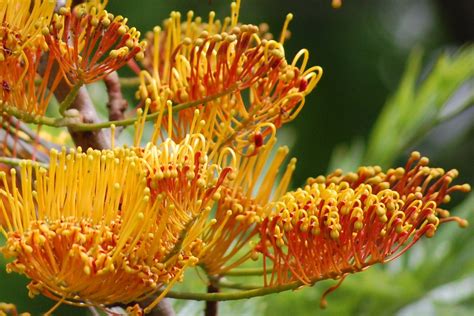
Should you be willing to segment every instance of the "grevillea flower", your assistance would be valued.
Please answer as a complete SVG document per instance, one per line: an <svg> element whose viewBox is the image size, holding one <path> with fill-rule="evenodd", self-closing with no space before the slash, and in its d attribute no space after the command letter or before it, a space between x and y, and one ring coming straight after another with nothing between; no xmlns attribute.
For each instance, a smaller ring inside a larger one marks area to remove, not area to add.
<svg viewBox="0 0 474 316"><path fill-rule="evenodd" d="M288 153L288 147L280 147L274 152L275 138L266 143L258 154L250 157L238 156L235 178L231 183L222 186L214 217L217 222L208 228L203 235L203 240L205 244L203 255L199 257L200 264L209 275L219 275L238 266L250 258L254 259L257 254L254 250L253 238L258 234L258 223L262 222L264 206L270 202L278 199L286 192L297 160L292 158L282 175L280 170Z"/></svg>
<svg viewBox="0 0 474 316"><path fill-rule="evenodd" d="M405 168L391 169L385 175L378 167L370 168L361 168L357 174L322 177L311 179L305 187L286 194L278 201L269 205L266 210L269 215L261 225L261 241L259 247L265 258L273 263L272 275L265 281L267 285L283 284L298 280L308 285L325 278L343 278L348 274L361 271L374 264L388 262L398 257L411 247L423 236L432 237L441 223L449 221L456 221L463 227L467 225L467 221L454 217L450 217L448 212L438 207L449 200L449 194L454 191L467 191L471 188L467 185L449 186L458 173L453 170L445 173L442 169L427 167L428 159L420 157L419 153L413 153Z"/></svg>
<svg viewBox="0 0 474 316"><path fill-rule="evenodd" d="M44 39L42 35L42 29L49 24L54 13L56 2L55 0L4 0L0 2L0 61L7 55L14 53L17 54L25 47L30 46L40 46L44 45Z"/></svg>
<svg viewBox="0 0 474 316"><path fill-rule="evenodd" d="M320 66L307 69L308 51L301 50L290 65L285 58L283 44L285 35L279 42L260 38L258 26L238 24L239 2L232 4L232 17L225 19L223 23L215 19L215 12L210 12L208 23L202 23L201 18L193 19L193 12L189 12L185 22L181 23L181 15L174 11L164 25L164 29L156 27L150 38L151 44L145 59L148 70L141 72L141 84L138 96L144 100L148 98L152 100L151 110L156 111L165 111L167 100L172 100L174 104L190 102L196 102L195 106L179 112L173 123L175 139L180 139L189 133L196 107L200 110L200 119L206 121L206 136L218 146L231 146L239 152L248 155L253 155L278 127L294 118L304 105L305 96L314 89L322 74ZM286 34L286 28L293 15L288 15L282 34Z"/></svg>
<svg viewBox="0 0 474 316"><path fill-rule="evenodd" d="M1 229L8 242L2 249L3 254L15 260L7 266L8 270L24 274L32 280L29 286L30 295L42 294L61 303L82 306L100 306L141 300L164 286L165 290L146 310L156 305L174 283L180 280L186 267L195 265L198 261L197 256L202 250L202 242L198 237L206 228L205 221L210 212L220 185L226 181L229 168L223 170L216 165L208 164L206 154L200 150L202 136L191 136L180 144L175 144L171 140L158 146L149 145L143 150L136 148L118 148L100 151L90 149L84 154L81 149L59 152L52 150L50 156L50 166L47 170L30 161L23 162L20 169L21 187L15 180L16 171L12 169L12 187L4 186L0 191L0 210L7 220ZM6 183L6 175L2 171L0 178Z"/></svg>
<svg viewBox="0 0 474 316"><path fill-rule="evenodd" d="M97 7L94 2L76 6L72 9L65 7L59 9L59 14L55 14L49 27L42 30L51 53L57 60L66 80L72 85L79 83L90 83L101 79L110 73L125 65L128 61L141 53L144 47L144 42L139 42L140 32L127 26L127 19L120 16L115 16L102 9L103 4Z"/></svg>
<svg viewBox="0 0 474 316"><path fill-rule="evenodd" d="M50 56L43 54L42 48L38 47L27 47L22 50L21 55L6 55L3 60L0 60L0 110L5 111L18 117L22 117L22 115L44 115L47 108L62 78L60 73L54 71L55 63L54 59ZM41 79L40 83L37 83L37 79Z"/></svg>

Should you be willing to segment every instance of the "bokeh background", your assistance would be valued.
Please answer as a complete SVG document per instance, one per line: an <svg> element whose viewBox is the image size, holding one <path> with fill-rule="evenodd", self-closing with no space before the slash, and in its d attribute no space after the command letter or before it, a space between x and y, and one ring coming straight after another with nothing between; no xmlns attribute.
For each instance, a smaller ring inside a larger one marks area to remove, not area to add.
<svg viewBox="0 0 474 316"><path fill-rule="evenodd" d="M419 68L415 84L420 87L442 54L451 54L472 42L474 38L474 0L345 0L341 9L334 10L329 0L243 0L240 21L253 24L268 23L272 32L278 36L286 14L291 11L295 17L290 25L291 37L285 46L287 58L292 58L302 47L310 51L310 65L321 65L324 70L323 78L313 93L307 97L306 106L298 118L280 131L279 138L291 148L292 155L299 159L293 186L299 186L310 176L317 176L340 166L347 171L362 163L397 165L403 162L411 151L415 149L430 157L432 164L448 169L455 168L460 171L460 182L474 183L474 110L472 106L474 89L474 65L469 62L463 66L472 69L453 97L448 97L450 104L461 98L466 109L459 115L430 129L419 132L388 159L378 161L377 156L368 154L367 147L374 125L385 105L390 103L398 89L409 60L419 59ZM335 282L331 281L318 283L312 288L239 302L220 304L222 315L474 315L474 229L459 230L454 224L444 226L434 240L425 241L400 260L383 267L374 267L363 273L349 277L337 291L328 297L329 307L325 310L319 310L320 294ZM229 15L230 0L141 0L127 1L111 0L108 11L128 17L129 23L141 30L150 30L168 16L172 10L184 12L191 10L204 17L213 9L220 18ZM29 310L34 314L47 310L51 303L41 299L27 300L24 288L26 281L0 272L0 299L21 304L20 310ZM474 223L474 199L472 194L462 202L456 196L451 206ZM199 302L174 302L179 315L202 315L204 304ZM205 284L192 271L189 277L195 280L181 289L204 290ZM399 135L395 132L386 134L386 141L389 145ZM62 309L58 314L72 314L72 309ZM426 99L440 90L437 88L427 94ZM88 312L74 311L81 315Z"/></svg>

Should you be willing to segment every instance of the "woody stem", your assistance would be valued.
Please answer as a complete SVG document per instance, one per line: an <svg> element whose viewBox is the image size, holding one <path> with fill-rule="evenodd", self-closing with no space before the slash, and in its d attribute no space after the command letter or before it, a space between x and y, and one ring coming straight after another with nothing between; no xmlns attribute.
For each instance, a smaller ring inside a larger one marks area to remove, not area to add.
<svg viewBox="0 0 474 316"><path fill-rule="evenodd" d="M217 316L218 314L218 301L206 301L205 316ZM211 294L214 293L219 293L220 291L219 287L215 285L213 281L211 281L207 288L207 293Z"/></svg>

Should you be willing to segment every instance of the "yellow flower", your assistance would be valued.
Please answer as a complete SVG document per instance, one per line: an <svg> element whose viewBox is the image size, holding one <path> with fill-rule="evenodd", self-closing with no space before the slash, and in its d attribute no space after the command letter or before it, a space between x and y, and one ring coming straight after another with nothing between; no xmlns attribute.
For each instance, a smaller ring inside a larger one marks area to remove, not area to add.
<svg viewBox="0 0 474 316"><path fill-rule="evenodd" d="M0 39L2 39L0 46L0 62L6 55L13 54L18 54L25 46L40 46L44 45L44 39L42 35L42 28L50 24L56 5L56 0L5 0L0 2L0 21L2 21L0 28Z"/></svg>
<svg viewBox="0 0 474 316"><path fill-rule="evenodd" d="M165 290L147 309L154 307L174 283L181 280L185 268L197 264L197 256L202 250L202 242L199 237L206 228L206 221L220 187L226 180L231 169L209 163L206 154L200 150L202 137L194 134L179 144L169 141L157 146L149 144L144 150L137 148L118 148L100 151L90 149L84 154L81 149L59 152L52 150L50 156L50 166L47 170L30 161L23 162L20 171L21 186L16 183L15 172L12 168L13 184L11 189L6 186L0 190L0 194L7 199L0 201L0 211L7 219L1 230L8 240L2 251L5 256L15 258L8 266L8 270L24 274L33 280L29 285L30 295L42 294L61 303L83 306L99 306L141 300L164 286ZM6 184L6 175L2 171L0 178Z"/></svg>
<svg viewBox="0 0 474 316"><path fill-rule="evenodd" d="M319 67L307 68L308 52L302 49L290 63L286 60L283 47L287 26L293 15L289 14L283 29L281 41L268 40L260 37L261 31L258 26L239 24L238 20L240 1L232 4L232 15L221 21L215 19L215 13L211 11L207 24L199 17L195 18L192 11L188 12L186 21L182 22L180 13L174 11L164 25L164 30L157 26L149 38L150 44L145 55L145 65L147 70L140 73L141 83L137 96L144 101L149 98L153 101L150 108L154 111L164 111L167 100L177 103L196 102L194 106L179 112L173 124L175 140L179 140L190 132L195 108L201 110L199 119L207 122L203 132L217 147L230 146L240 153L247 155L254 155L276 128L294 119L304 105L305 96L313 90L321 77L323 70Z"/></svg>
<svg viewBox="0 0 474 316"><path fill-rule="evenodd" d="M449 217L449 212L441 209L440 205L449 201L449 194L454 191L470 191L469 185L451 185L452 180L458 175L454 170L445 173L442 169L427 167L428 160L415 151L412 155L405 168L391 169L384 174L379 167L363 167L355 174L342 175L338 172L329 176L310 179L305 187L286 194L278 201L267 206L265 211L269 214L261 226L261 241L258 248L263 254L265 258L273 263L273 270L269 278L265 280L267 285L288 283L297 280L310 284L325 278L343 278L348 274L361 271L376 263L384 263L395 259L411 247L423 236L432 237L435 233L439 224L449 221L457 221L463 228L468 224L465 220L455 217Z"/></svg>

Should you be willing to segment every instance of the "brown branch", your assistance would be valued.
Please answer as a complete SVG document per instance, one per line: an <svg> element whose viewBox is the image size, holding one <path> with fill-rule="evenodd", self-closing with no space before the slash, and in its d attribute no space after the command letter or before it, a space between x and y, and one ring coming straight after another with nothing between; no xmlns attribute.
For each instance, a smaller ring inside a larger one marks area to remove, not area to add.
<svg viewBox="0 0 474 316"><path fill-rule="evenodd" d="M218 314L218 301L207 301L206 304L205 312L205 316L217 316ZM207 289L207 293L218 293L220 292L219 288L212 283L211 282Z"/></svg>
<svg viewBox="0 0 474 316"><path fill-rule="evenodd" d="M109 116L109 121L115 121L122 120L126 117L124 114L128 107L128 102L124 99L122 94L121 87L120 79L117 72L113 72L105 77L103 82L105 83L109 99L107 105ZM124 127L118 127L116 137L119 133Z"/></svg>
<svg viewBox="0 0 474 316"><path fill-rule="evenodd" d="M71 135L77 147L80 146L84 149L90 148L99 149L105 149L111 147L109 134L105 129L94 131L89 131L79 132L69 129ZM85 86L82 86L79 90L76 98L71 105L68 111L70 113L75 113L71 110L76 110L81 122L86 123L99 123L100 121L97 112L94 107L93 103ZM60 103L67 97L71 89L67 83L62 81L55 92L56 97Z"/></svg>

